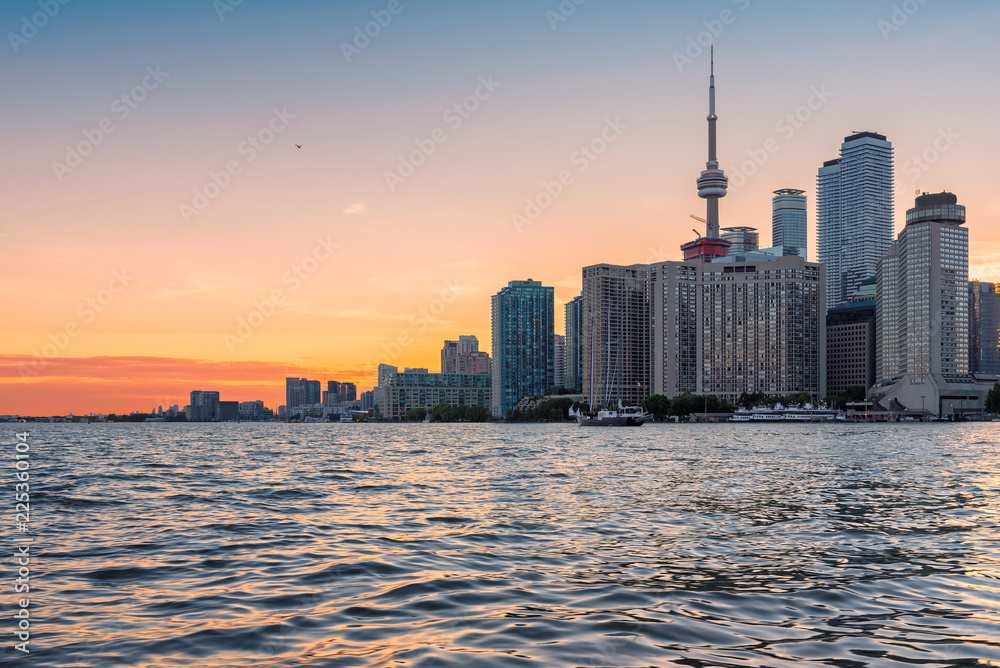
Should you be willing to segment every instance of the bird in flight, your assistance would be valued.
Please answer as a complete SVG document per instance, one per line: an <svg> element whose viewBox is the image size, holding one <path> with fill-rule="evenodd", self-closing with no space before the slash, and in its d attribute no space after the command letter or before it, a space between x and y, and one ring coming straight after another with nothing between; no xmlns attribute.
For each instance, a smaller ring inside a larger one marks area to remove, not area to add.
<svg viewBox="0 0 1000 668"><path fill-rule="evenodd" d="M296 147L300 149L302 148L302 145L298 144L295 144Z"/></svg>

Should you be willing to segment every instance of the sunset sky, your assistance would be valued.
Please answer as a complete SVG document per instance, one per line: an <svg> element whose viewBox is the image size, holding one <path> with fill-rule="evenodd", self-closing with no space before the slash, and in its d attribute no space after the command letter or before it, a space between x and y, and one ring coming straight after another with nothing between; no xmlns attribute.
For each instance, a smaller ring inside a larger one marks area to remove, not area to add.
<svg viewBox="0 0 1000 668"><path fill-rule="evenodd" d="M706 209L694 186L706 159L708 40L715 42L720 161L731 182L721 206L722 226L753 225L770 241L770 192L781 187L808 191L811 259L815 259L815 181L817 169L853 130L883 132L895 146L897 231L916 191L953 191L968 209L972 277L1000 281L1000 207L996 170L1000 8L994 0L796 2L745 0L702 2L551 0L320 2L316 0L180 0L168 3L65 0L8 0L0 6L4 200L0 220L0 281L6 317L0 332L0 414L54 414L143 410L187 402L191 389L218 389L224 399L283 403L285 375L355 381L364 390L374 383L377 361L438 371L441 341L473 333L489 351L490 296L511 280L531 278L556 287L556 332L562 332L562 305L580 291L583 265L676 259ZM557 195L530 210L547 183ZM579 152L586 144L605 149L601 154Z"/></svg>

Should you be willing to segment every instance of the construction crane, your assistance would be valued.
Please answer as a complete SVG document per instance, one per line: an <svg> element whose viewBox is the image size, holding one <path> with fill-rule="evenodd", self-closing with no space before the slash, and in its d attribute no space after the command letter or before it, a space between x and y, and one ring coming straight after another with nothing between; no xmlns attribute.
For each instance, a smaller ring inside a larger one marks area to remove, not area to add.
<svg viewBox="0 0 1000 668"><path fill-rule="evenodd" d="M703 223L708 224L707 220L698 216L691 214L690 217ZM699 237L699 239L702 235L699 231L693 228L692 229Z"/></svg>

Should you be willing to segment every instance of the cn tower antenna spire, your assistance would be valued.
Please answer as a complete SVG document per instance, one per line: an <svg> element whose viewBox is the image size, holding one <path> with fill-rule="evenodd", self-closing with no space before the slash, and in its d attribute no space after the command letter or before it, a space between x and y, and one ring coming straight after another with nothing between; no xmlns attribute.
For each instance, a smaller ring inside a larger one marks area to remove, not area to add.
<svg viewBox="0 0 1000 668"><path fill-rule="evenodd" d="M710 69L708 131L708 159L705 170L701 174L697 182L699 196L706 199L707 209L706 219L707 223L706 237L712 239L719 238L719 215L718 200L726 195L728 180L719 166L717 154L717 135L716 124L718 119L715 107L714 54L714 44L711 48Z"/></svg>

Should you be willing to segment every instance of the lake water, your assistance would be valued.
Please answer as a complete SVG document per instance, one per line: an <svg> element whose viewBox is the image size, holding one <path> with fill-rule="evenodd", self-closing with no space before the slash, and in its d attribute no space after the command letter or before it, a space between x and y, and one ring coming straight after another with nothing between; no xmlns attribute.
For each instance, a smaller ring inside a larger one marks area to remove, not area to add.
<svg viewBox="0 0 1000 668"><path fill-rule="evenodd" d="M182 424L7 425L7 455L12 455L15 426L31 431L32 656L14 652L14 621L1 625L3 666L301 666L445 668L455 666L1000 666L1000 424L907 424L881 425L647 425L639 429L584 429L574 425ZM10 584L5 584L5 610L17 603ZM6 496L13 517L13 488Z"/></svg>

